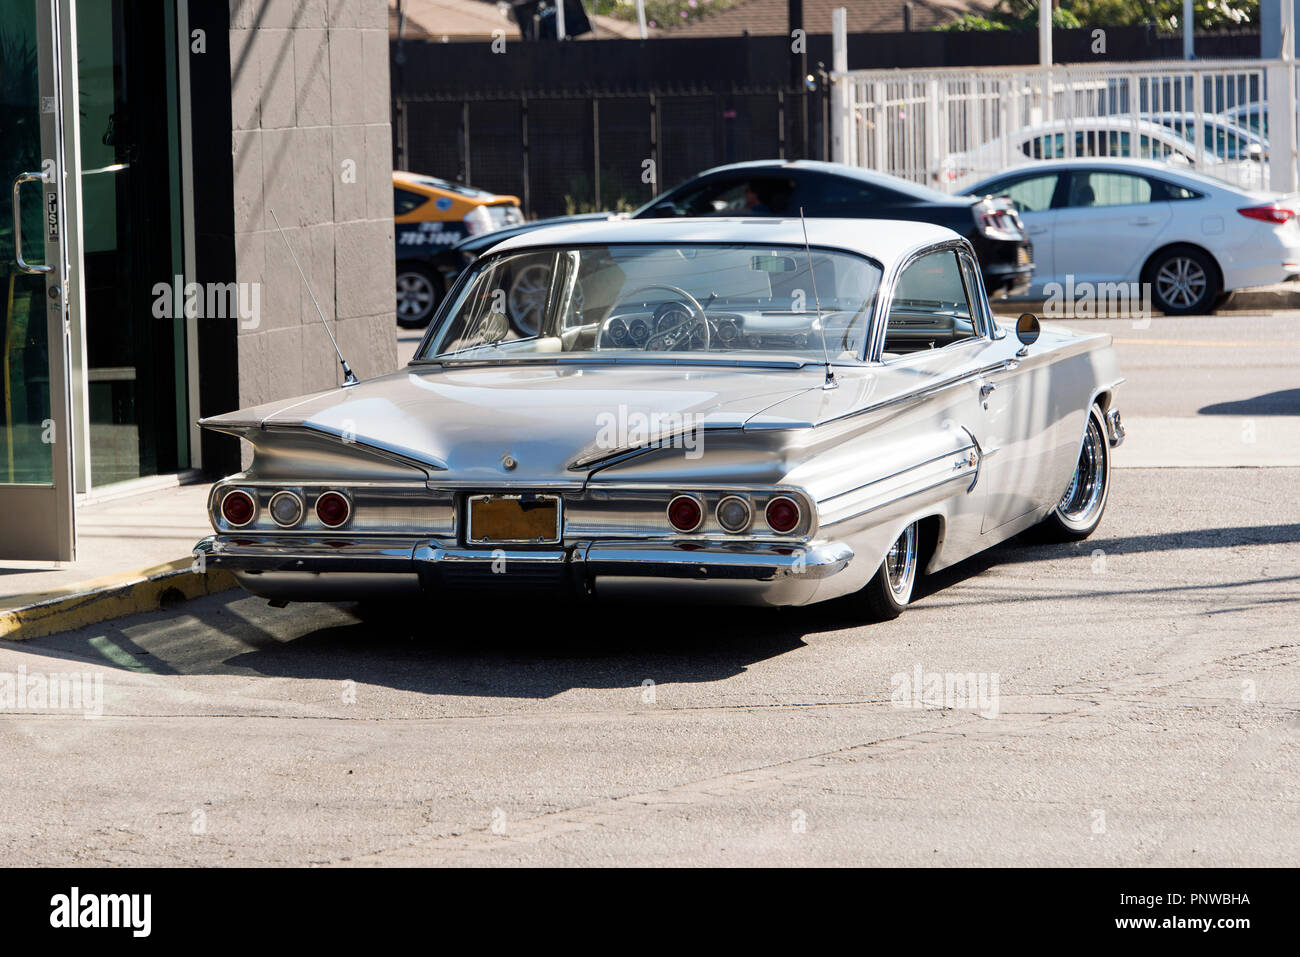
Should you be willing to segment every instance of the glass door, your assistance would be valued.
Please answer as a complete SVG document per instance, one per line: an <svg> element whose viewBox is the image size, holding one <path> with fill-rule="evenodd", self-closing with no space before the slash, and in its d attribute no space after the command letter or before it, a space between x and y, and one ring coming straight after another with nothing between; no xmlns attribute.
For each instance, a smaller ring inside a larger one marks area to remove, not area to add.
<svg viewBox="0 0 1300 957"><path fill-rule="evenodd" d="M85 390L89 423L90 483L93 487L180 470L189 464L185 318L177 304L184 271L182 232L181 177L175 4L165 0L75 0L82 232L82 269L86 346Z"/></svg>
<svg viewBox="0 0 1300 957"><path fill-rule="evenodd" d="M68 561L74 557L73 498L68 394L67 253L65 223L76 221L65 212L60 33L56 0L6 0L0 6L0 177L10 186L10 209L0 214L0 490L0 559Z"/></svg>

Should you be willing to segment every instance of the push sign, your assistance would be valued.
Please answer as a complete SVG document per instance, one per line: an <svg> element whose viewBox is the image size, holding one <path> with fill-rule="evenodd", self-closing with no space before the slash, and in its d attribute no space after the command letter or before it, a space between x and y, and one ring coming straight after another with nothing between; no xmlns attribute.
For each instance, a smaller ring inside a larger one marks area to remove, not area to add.
<svg viewBox="0 0 1300 957"><path fill-rule="evenodd" d="M46 202L47 232L47 241L51 243L57 242L59 237L57 194L52 191L47 193Z"/></svg>

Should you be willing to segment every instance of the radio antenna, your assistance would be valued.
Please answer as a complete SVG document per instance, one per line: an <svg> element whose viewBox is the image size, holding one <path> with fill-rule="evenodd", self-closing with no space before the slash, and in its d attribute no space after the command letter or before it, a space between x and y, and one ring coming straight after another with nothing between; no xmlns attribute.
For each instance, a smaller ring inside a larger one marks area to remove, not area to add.
<svg viewBox="0 0 1300 957"><path fill-rule="evenodd" d="M270 214L294 262L333 347L345 375L343 386L346 387L358 384L359 380L350 368L340 351L334 336L328 325L327 321L292 247L273 209L269 209Z"/></svg>
<svg viewBox="0 0 1300 957"><path fill-rule="evenodd" d="M823 351L825 366L825 381L823 387L827 389L835 388L839 385L835 380L833 370L829 359L825 336L825 331L820 304L804 215L804 208L800 206L800 219L804 240L809 272L813 288L816 313Z"/></svg>

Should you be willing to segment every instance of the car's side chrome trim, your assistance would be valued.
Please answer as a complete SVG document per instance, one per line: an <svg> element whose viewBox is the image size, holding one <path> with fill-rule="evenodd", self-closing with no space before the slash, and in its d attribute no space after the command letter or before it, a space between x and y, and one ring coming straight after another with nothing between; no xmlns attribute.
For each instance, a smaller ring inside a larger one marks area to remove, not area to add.
<svg viewBox="0 0 1300 957"><path fill-rule="evenodd" d="M847 522L957 481L966 483L965 493L971 493L978 483L983 459L977 444L972 443L853 489L839 493L817 503L823 529L832 529L840 523Z"/></svg>
<svg viewBox="0 0 1300 957"><path fill-rule="evenodd" d="M1000 361L977 369L964 371L914 391L890 397L818 423L821 426L848 420L898 406L917 402L979 378L1004 370L1005 362Z"/></svg>
<svg viewBox="0 0 1300 957"><path fill-rule="evenodd" d="M647 357L625 358L581 356L563 356L539 354L531 356L507 357L496 356L480 359L438 359L412 360L412 364L422 368L429 367L456 368L470 366L508 366L533 364L544 365L642 365L687 367L702 366L719 366L727 368L755 368L798 369L810 366L823 366L824 361L795 359L767 360L752 359L740 360L702 357L696 358L657 358ZM844 365L860 365L859 360L852 363L836 363Z"/></svg>
<svg viewBox="0 0 1300 957"><path fill-rule="evenodd" d="M882 501L874 503L850 515L837 519L836 523L852 520L862 516L888 507L910 498L929 492L958 480L965 480L965 474L955 474L936 481L920 488L912 489ZM833 523L827 523L832 527Z"/></svg>
<svg viewBox="0 0 1300 957"><path fill-rule="evenodd" d="M940 460L962 455L975 449L976 445L972 444L964 447L944 452L931 458L881 476L861 485L836 493L819 501L819 508L832 503L837 499L856 493L890 479L904 475Z"/></svg>

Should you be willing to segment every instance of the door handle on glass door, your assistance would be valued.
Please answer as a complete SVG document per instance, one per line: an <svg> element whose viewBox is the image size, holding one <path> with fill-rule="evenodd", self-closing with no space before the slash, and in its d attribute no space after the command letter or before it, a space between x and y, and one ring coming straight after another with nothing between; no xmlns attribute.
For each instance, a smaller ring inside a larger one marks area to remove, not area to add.
<svg viewBox="0 0 1300 957"><path fill-rule="evenodd" d="M23 183L32 182L42 182L43 178L41 173L20 173L14 178L12 186L12 207L15 263L22 272L32 274L42 274L52 272L54 267L50 265L30 265L23 259L20 199L20 188Z"/></svg>

